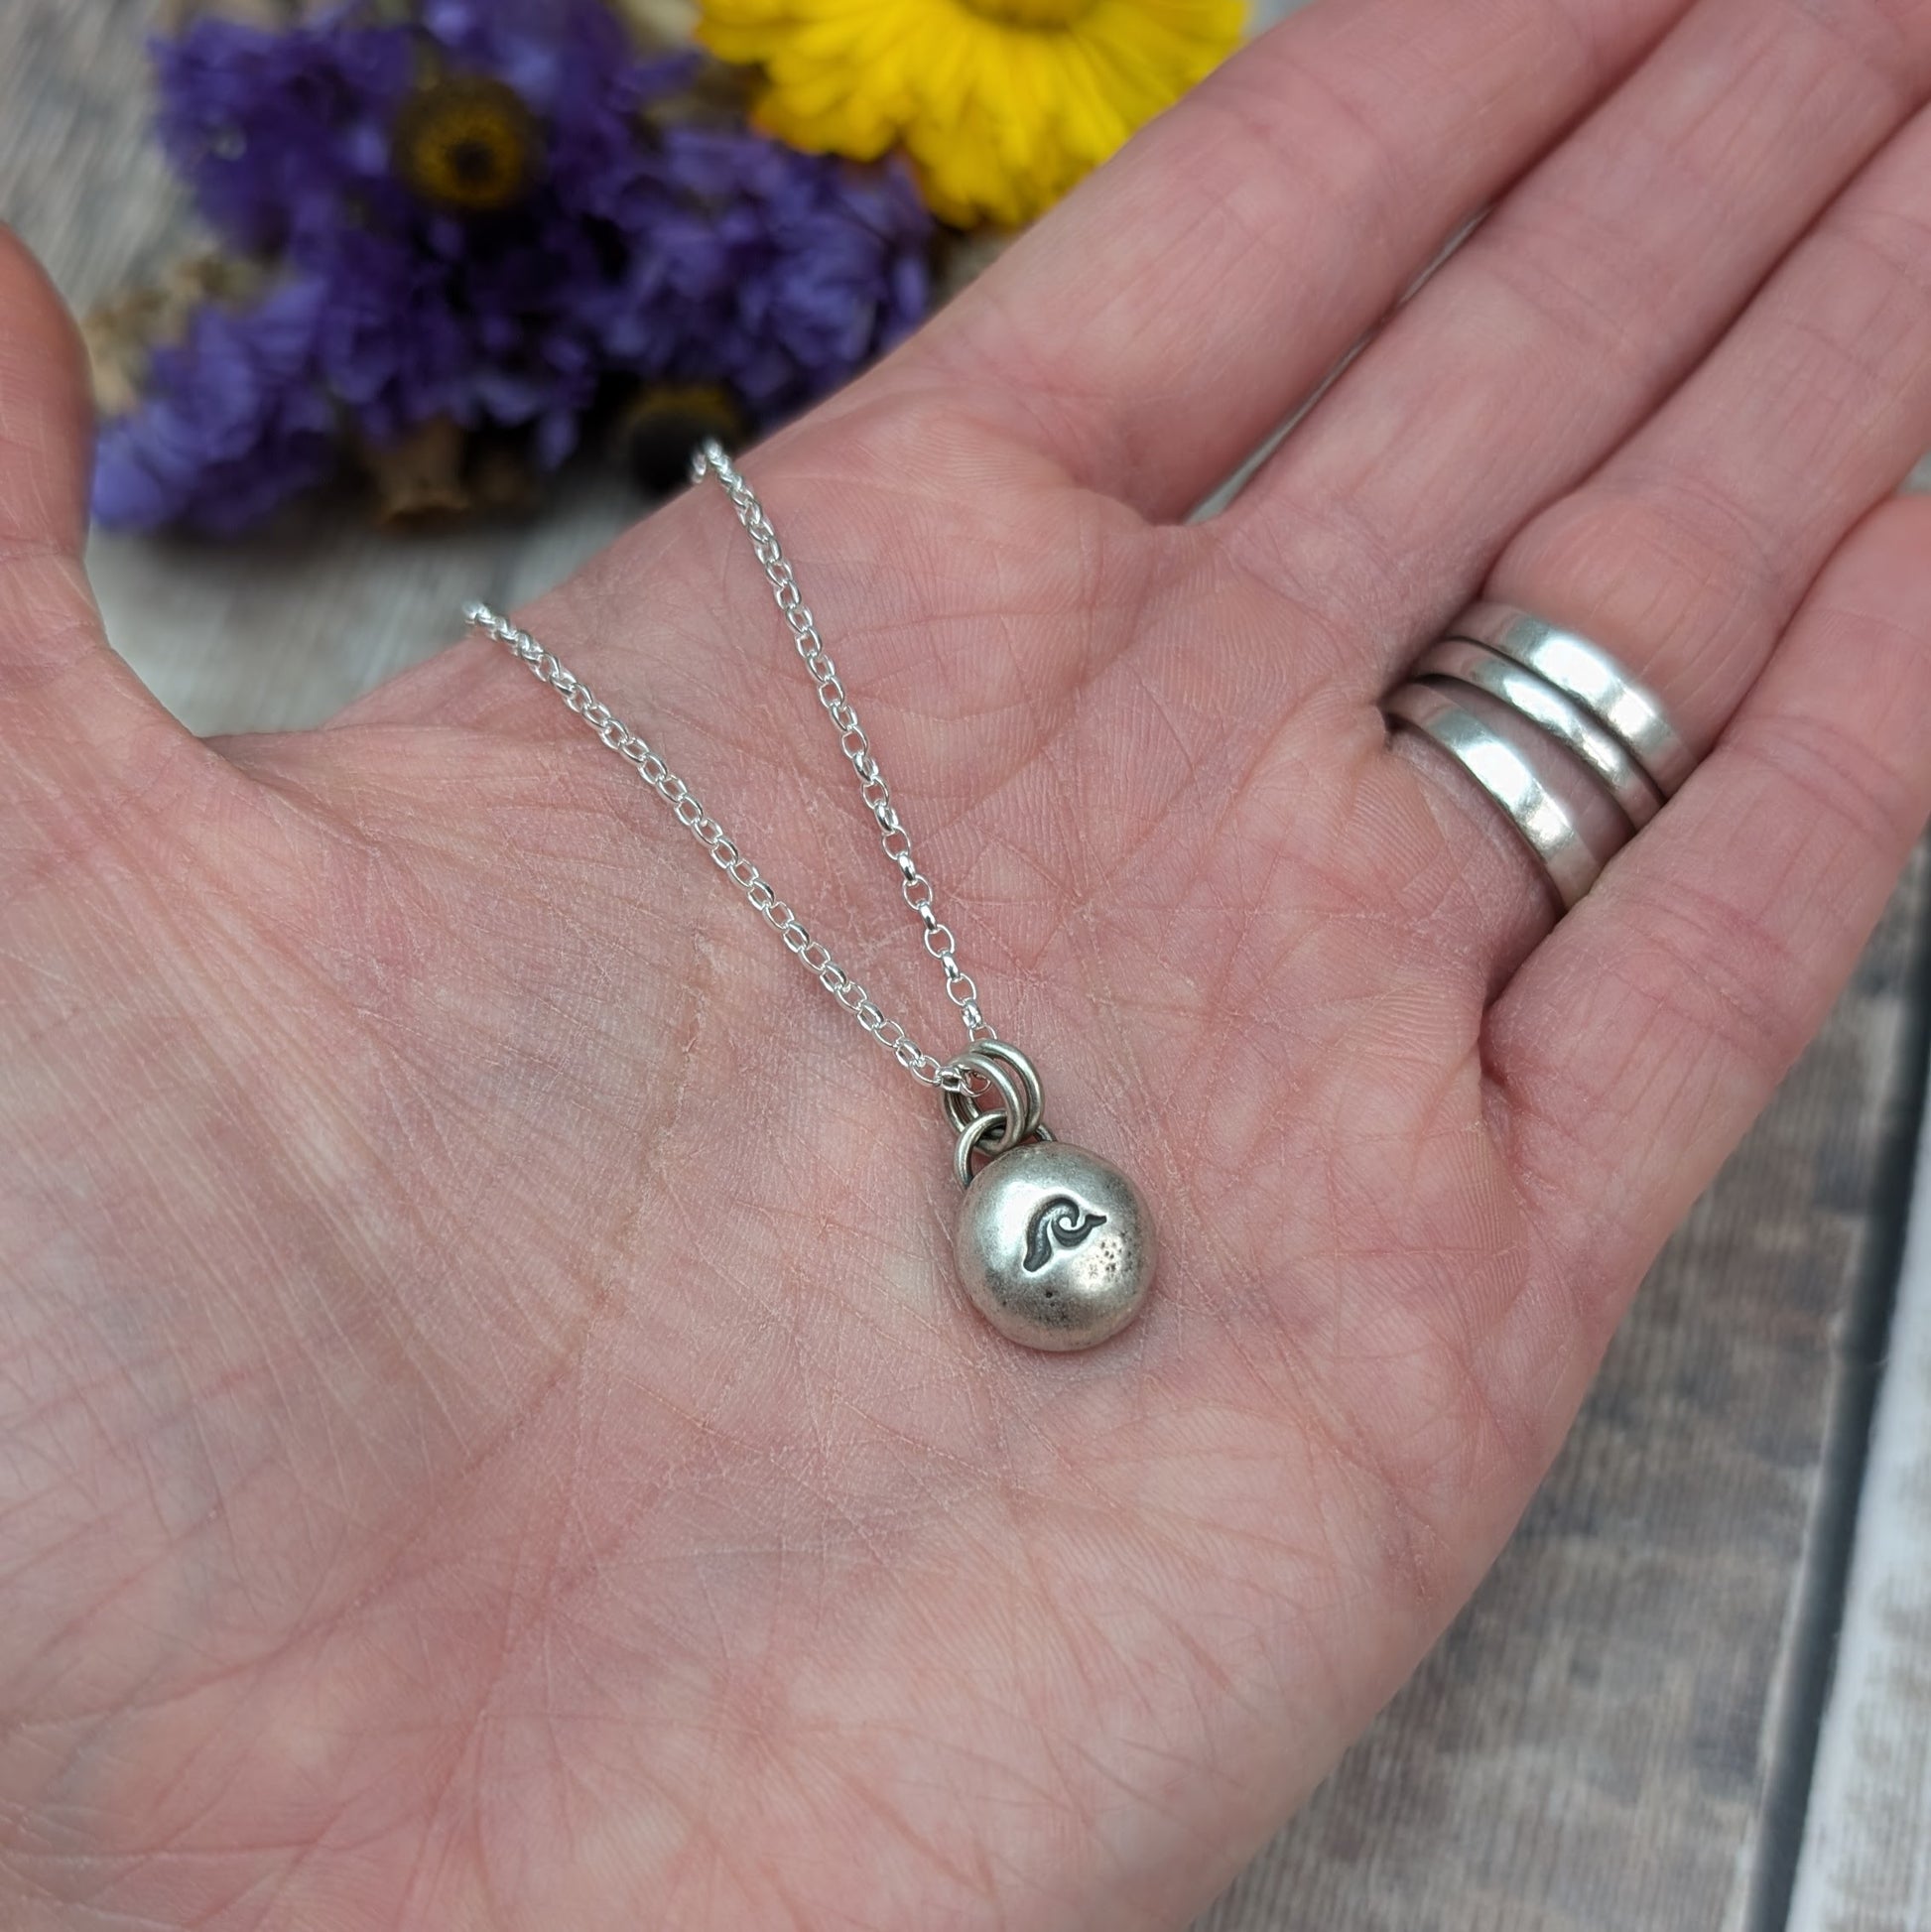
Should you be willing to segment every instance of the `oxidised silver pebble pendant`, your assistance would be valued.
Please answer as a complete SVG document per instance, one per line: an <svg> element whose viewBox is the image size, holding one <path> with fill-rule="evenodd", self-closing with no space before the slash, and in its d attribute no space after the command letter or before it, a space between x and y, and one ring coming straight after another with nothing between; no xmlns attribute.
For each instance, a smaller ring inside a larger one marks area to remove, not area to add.
<svg viewBox="0 0 1931 1932"><path fill-rule="evenodd" d="M1095 1346L1117 1333L1136 1315L1152 1281L1158 1252L1152 1220L1136 1189L1118 1169L1090 1152L1058 1142L1044 1126L1039 1078L1024 1055L1004 1042L987 1039L951 1065L988 1090L998 1103L970 1112L970 1095L946 1090L947 1112L960 1133L954 1166L966 1191L954 1234L957 1266L969 1299L999 1333L1026 1347L1065 1352Z"/></svg>
<svg viewBox="0 0 1931 1932"><path fill-rule="evenodd" d="M955 1240L956 1261L970 1300L1002 1335L1031 1348L1060 1352L1078 1351L1107 1340L1134 1318L1150 1284L1156 1259L1154 1228L1136 1190L1116 1168L1084 1150L1049 1141L1024 1145L992 1157L972 1179L959 1217Z"/></svg>
<svg viewBox="0 0 1931 1932"><path fill-rule="evenodd" d="M528 633L479 602L466 606L467 621L497 638L656 793L798 962L915 1081L939 1091L956 1133L955 1170L966 1195L954 1236L957 1265L969 1298L1001 1335L1036 1350L1072 1352L1104 1342L1132 1320L1150 1288L1157 1258L1152 1219L1136 1189L1117 1169L1091 1153L1059 1143L1043 1123L1041 1081L1025 1054L992 1036L973 979L964 968L854 707L827 650L767 513L719 444L708 441L693 461L693 481L712 473L725 491L755 553L891 864L899 875L901 897L923 929L923 948L944 974L946 991L973 1045L950 1063L920 1047L809 931L740 846L651 744L617 718L566 665Z"/></svg>

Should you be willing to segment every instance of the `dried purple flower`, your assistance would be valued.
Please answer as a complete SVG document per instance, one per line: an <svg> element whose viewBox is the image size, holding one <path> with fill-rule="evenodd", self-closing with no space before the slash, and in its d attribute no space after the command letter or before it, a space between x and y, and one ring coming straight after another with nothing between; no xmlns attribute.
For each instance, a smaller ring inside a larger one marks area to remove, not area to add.
<svg viewBox="0 0 1931 1932"><path fill-rule="evenodd" d="M455 74L414 90L398 114L392 138L393 165L402 183L426 203L463 214L495 212L514 205L530 193L541 163L542 135L532 114L508 83L488 74Z"/></svg>
<svg viewBox="0 0 1931 1932"><path fill-rule="evenodd" d="M623 25L606 5L574 0L424 0L420 10L423 27L453 64L464 69L492 73L508 83L535 114L561 119L578 111L584 95L601 96L603 83L626 74L638 64L636 51Z"/></svg>
<svg viewBox="0 0 1931 1932"><path fill-rule="evenodd" d="M755 416L767 420L830 390L909 330L926 312L931 222L908 178L898 167L859 168L832 157L804 155L756 132L684 126L666 131L652 170L667 204L657 211L617 295L603 313L603 341L611 362L646 376L673 381L726 381Z"/></svg>
<svg viewBox="0 0 1931 1932"><path fill-rule="evenodd" d="M602 375L603 353L593 319L646 233L650 206L638 110L687 78L688 60L639 60L620 24L599 0L430 0L421 17L436 59L398 111L397 180L359 218L302 232L291 244L290 256L336 291L319 351L322 373L366 439L381 445L442 414L466 427L531 428L538 462L550 467L568 455ZM479 180L524 176L524 193L504 198L480 193L458 207L466 142ZM541 139L544 151L526 160L515 154L517 143Z"/></svg>
<svg viewBox="0 0 1931 1932"><path fill-rule="evenodd" d="M193 22L180 36L152 43L159 94L158 132L164 150L193 192L202 215L227 241L248 252L281 249L304 230L337 222L358 195L378 191L389 173L390 125L412 81L414 37L408 29L345 25L347 16L276 33L207 15Z"/></svg>
<svg viewBox="0 0 1931 1932"><path fill-rule="evenodd" d="M207 321L173 359L157 358L153 398L104 432L96 509L103 521L148 524L174 517L237 527L321 472L315 439L336 414L366 445L387 447L432 421L524 432L541 466L563 460L607 376L728 386L755 420L789 410L840 381L912 324L925 308L929 220L904 175L796 153L758 134L681 126L653 131L639 111L687 80L690 61L641 59L603 0L418 0L413 26L352 3L307 27L278 34L205 18L158 49L165 140L211 221L243 246L281 251L290 281L272 304ZM184 397L221 382L218 353L241 363L204 439L185 420ZM194 477L195 451L234 499L222 509ZM278 493L268 474L280 460L293 478Z"/></svg>
<svg viewBox="0 0 1931 1932"><path fill-rule="evenodd" d="M252 307L237 311L209 304L196 312L181 344L156 350L142 407L104 424L97 446L93 483L93 513L104 524L145 529L178 524L226 535L261 521L287 498L327 478L339 461L336 413L315 377L316 330L328 292L313 280L283 283Z"/></svg>
<svg viewBox="0 0 1931 1932"><path fill-rule="evenodd" d="M403 236L345 229L315 265L334 294L319 329L318 369L368 441L385 444L432 417L447 415L467 428L535 426L540 461L554 465L574 446L577 418L595 396L602 352L583 311L606 274L579 226L561 222L550 226L524 216L492 233L485 247L460 223Z"/></svg>

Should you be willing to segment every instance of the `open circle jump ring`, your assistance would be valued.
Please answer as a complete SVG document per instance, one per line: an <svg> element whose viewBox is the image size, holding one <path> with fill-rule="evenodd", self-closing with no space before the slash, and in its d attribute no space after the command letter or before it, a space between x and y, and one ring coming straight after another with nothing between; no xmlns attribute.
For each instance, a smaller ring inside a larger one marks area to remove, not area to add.
<svg viewBox="0 0 1931 1932"><path fill-rule="evenodd" d="M1043 1110L1043 1086L1034 1064L1024 1052L1007 1042L994 1037L980 1042L972 1051L978 1055L1003 1063L1018 1076L1027 1096L1024 1127L1017 1137L1021 1140L1036 1137L1041 1129Z"/></svg>
<svg viewBox="0 0 1931 1932"><path fill-rule="evenodd" d="M1023 1123L1028 1112L1028 1097L1022 1091L1020 1082L1007 1067L974 1051L960 1056L952 1064L954 1068L980 1081L995 1092L991 1104L979 1106L972 1093L942 1089L942 1100L948 1118L955 1131L963 1133L996 1113L1002 1121ZM1002 1138L1000 1145L1016 1144L1023 1134L1016 1134L1009 1140Z"/></svg>
<svg viewBox="0 0 1931 1932"><path fill-rule="evenodd" d="M993 1154L1004 1151L1006 1144L1004 1133L1008 1117L1003 1109L995 1108L973 1117L962 1131L955 1148L955 1174L962 1188L968 1188L973 1180L972 1160L975 1153L982 1152ZM1055 1136L1042 1125L1036 1128L1032 1137L1036 1142L1053 1143ZM1001 1136L991 1149L981 1149L980 1141L995 1131Z"/></svg>
<svg viewBox="0 0 1931 1932"><path fill-rule="evenodd" d="M950 1063L950 1069L992 1086L1003 1102L1006 1114L1021 1124L1009 1143L1015 1145L1038 1134L1043 1115L1043 1091L1037 1072L1029 1058L1016 1048L994 1038L968 1050ZM949 1088L942 1089L942 1099L948 1118L956 1132L963 1132L983 1109L974 1108L972 1093Z"/></svg>

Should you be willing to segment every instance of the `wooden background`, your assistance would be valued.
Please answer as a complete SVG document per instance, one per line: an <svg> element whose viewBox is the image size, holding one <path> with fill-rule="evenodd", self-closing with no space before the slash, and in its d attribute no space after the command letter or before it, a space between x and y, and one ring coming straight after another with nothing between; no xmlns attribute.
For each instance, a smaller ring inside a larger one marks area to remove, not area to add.
<svg viewBox="0 0 1931 1932"><path fill-rule="evenodd" d="M1616 1343L1570 1445L1497 1568L1438 1651L1309 1806L1202 1921L1196 1932L1919 1932L1931 1911L1931 1237L1899 1264L1924 1081L1931 957L1931 867L1916 864L1835 1016L1770 1112L1669 1249ZM306 723L450 638L463 596L511 604L562 575L643 507L619 484L585 471L538 521L430 537L383 537L331 514L295 535L232 547L97 539L90 563L114 642L170 706L202 732ZM0 211L40 252L76 306L158 267L181 242L181 209L144 137L143 0L5 0L0 6Z"/></svg>

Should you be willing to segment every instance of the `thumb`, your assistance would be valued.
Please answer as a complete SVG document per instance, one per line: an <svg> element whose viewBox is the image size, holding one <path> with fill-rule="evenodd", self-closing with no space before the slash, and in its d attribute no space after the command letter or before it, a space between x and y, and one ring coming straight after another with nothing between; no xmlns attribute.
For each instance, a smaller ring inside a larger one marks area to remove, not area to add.
<svg viewBox="0 0 1931 1932"><path fill-rule="evenodd" d="M78 551L84 527L90 410L81 344L65 308L38 263L11 231L0 226L0 558L11 564L24 554L54 550L72 556Z"/></svg>
<svg viewBox="0 0 1931 1932"><path fill-rule="evenodd" d="M6 814L0 859L39 856L39 847L71 839L76 815L156 776L156 759L187 760L199 750L109 648L81 565L91 439L91 406L82 348L73 322L45 273L17 237L0 226L0 813Z"/></svg>

